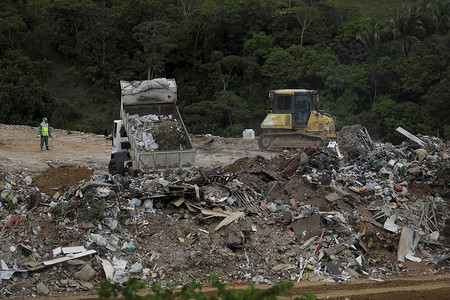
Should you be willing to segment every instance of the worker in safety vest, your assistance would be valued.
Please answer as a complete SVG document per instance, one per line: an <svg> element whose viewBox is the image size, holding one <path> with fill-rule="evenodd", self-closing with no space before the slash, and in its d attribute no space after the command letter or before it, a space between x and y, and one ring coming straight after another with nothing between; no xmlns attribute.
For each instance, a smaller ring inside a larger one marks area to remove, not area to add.
<svg viewBox="0 0 450 300"><path fill-rule="evenodd" d="M41 139L40 144L41 151L43 150L43 146L45 142L46 150L49 150L48 143L48 137L51 136L47 118L45 117L44 117L42 122L39 126L39 131Z"/></svg>

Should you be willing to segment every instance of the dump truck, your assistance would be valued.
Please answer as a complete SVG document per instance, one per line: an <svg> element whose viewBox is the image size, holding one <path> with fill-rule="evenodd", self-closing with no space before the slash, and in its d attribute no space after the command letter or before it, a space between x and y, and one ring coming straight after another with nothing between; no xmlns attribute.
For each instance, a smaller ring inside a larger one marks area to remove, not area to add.
<svg viewBox="0 0 450 300"><path fill-rule="evenodd" d="M112 174L128 174L133 175L137 172L150 172L158 170L182 168L189 168L195 166L195 151L177 106L177 87L175 79L159 78L153 80L131 81L120 81L121 95L120 119L113 122L112 143L111 157L108 170Z"/></svg>
<svg viewBox="0 0 450 300"><path fill-rule="evenodd" d="M297 149L308 146L323 147L327 141L336 139L335 122L334 118L322 110L318 110L319 95L318 91L305 89L278 89L269 91L269 97L272 101L273 109L268 111L266 117L261 125L264 134L259 136L258 141L259 148L262 150L276 151L286 149Z"/></svg>

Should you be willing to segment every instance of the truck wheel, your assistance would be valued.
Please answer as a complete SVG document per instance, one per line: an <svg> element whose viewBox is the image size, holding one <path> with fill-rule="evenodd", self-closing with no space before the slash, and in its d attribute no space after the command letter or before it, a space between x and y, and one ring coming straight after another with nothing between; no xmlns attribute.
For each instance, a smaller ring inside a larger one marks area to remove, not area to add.
<svg viewBox="0 0 450 300"><path fill-rule="evenodd" d="M112 175L116 175L118 173L116 165L116 161L115 158L112 158L109 163L108 168L109 173Z"/></svg>

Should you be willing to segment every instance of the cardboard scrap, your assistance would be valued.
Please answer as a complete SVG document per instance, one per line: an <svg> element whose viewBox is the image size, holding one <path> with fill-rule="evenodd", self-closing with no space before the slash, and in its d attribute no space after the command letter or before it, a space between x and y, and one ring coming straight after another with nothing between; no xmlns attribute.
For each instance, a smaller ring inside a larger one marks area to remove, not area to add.
<svg viewBox="0 0 450 300"><path fill-rule="evenodd" d="M183 197L181 197L177 200L175 200L170 203L174 205L177 207L178 207L185 202L185 198Z"/></svg>
<svg viewBox="0 0 450 300"><path fill-rule="evenodd" d="M304 239L309 239L314 236L320 235L321 231L320 220L320 215L318 214L314 214L309 217L302 219L296 220L296 221L292 223L292 227L296 235L297 239L301 240Z"/></svg>
<svg viewBox="0 0 450 300"><path fill-rule="evenodd" d="M219 230L220 228L229 224L240 217L245 215L244 212L235 212L233 213L232 213L223 220L216 226L215 231Z"/></svg>

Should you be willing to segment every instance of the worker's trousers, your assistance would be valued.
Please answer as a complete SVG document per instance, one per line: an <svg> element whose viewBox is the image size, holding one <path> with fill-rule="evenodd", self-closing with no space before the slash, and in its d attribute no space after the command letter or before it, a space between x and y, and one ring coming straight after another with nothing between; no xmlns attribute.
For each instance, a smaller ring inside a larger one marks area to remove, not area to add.
<svg viewBox="0 0 450 300"><path fill-rule="evenodd" d="M40 147L42 148L45 142L45 146L48 147L48 136L41 136L41 138Z"/></svg>

